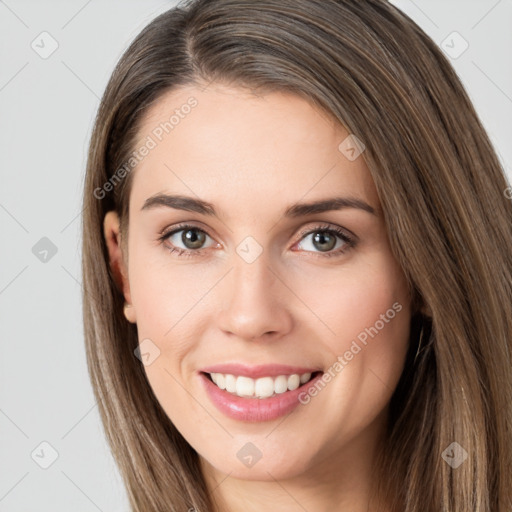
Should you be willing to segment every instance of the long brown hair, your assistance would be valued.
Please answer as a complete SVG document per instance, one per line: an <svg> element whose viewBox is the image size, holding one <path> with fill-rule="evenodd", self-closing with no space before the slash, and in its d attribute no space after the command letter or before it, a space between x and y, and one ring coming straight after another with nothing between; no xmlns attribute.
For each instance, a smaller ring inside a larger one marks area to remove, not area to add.
<svg viewBox="0 0 512 512"><path fill-rule="evenodd" d="M512 202L505 197L505 173L459 78L434 42L409 18L385 0L191 0L158 16L136 38L116 66L100 104L90 144L84 193L83 236L83 309L88 367L107 438L123 478L133 511L215 511L199 466L199 456L168 419L149 386L141 361L133 354L138 344L136 326L127 322L122 313L124 299L111 272L101 224L109 209L120 213L122 232L128 228L128 202L132 172L118 173L131 156L144 112L163 94L181 85L202 85L217 81L264 92L281 91L294 92L321 108L366 144L363 155L379 194L392 251L405 274L417 306L427 307L428 315L414 315L408 359L392 400L388 436L378 466L383 469L380 484L396 509L405 512L510 512L512 508L512 360L510 351L512 327ZM457 442L468 457L457 469L442 457ZM418 358L413 362L420 325L425 333Z"/></svg>

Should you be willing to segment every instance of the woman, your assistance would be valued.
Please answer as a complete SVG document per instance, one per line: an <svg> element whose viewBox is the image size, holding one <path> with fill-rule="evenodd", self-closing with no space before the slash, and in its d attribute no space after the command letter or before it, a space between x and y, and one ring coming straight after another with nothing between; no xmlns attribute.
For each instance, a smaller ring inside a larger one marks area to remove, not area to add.
<svg viewBox="0 0 512 512"><path fill-rule="evenodd" d="M108 439L125 481L133 511L343 510L360 511L462 511L503 512L511 510L512 410L510 335L512 328L512 207L503 170L459 79L434 43L407 17L386 1L312 0L196 0L160 15L141 32L119 61L104 94L91 140L84 196L83 244L84 320L89 370Z"/></svg>

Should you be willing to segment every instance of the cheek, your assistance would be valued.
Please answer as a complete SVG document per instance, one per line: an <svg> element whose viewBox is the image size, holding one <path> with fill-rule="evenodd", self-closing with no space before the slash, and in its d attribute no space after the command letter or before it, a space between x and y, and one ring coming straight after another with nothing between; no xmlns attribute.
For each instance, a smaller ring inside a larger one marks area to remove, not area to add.
<svg viewBox="0 0 512 512"><path fill-rule="evenodd" d="M136 309L139 337L153 337L160 339L167 337L175 337L175 333L181 329L187 322L187 318L200 304L201 298L216 281L208 279L202 266L178 262L175 256L170 254L162 247L135 247L130 251L129 268L129 277L132 300Z"/></svg>
<svg viewBox="0 0 512 512"><path fill-rule="evenodd" d="M337 272L314 272L306 281L303 277L296 282L301 284L297 292L311 311L307 324L316 338L330 348L334 358L349 349L353 340L358 340L360 345L369 345L369 340L386 340L385 346L381 346L379 350L401 347L407 343L410 311L408 295L404 277L392 259L386 254L380 254L371 261L367 260L363 262L342 268Z"/></svg>
<svg viewBox="0 0 512 512"><path fill-rule="evenodd" d="M409 314L406 296L400 289L400 285L393 276L384 276L380 273L373 274L368 272L365 276L360 276L360 279L353 279L349 282L343 294L338 302L339 311L337 327L340 332L342 340L356 341L363 347L369 347L372 340L378 340L379 344L373 343L375 350L381 357L385 351L391 351L401 345L407 340L407 330L409 323Z"/></svg>
<svg viewBox="0 0 512 512"><path fill-rule="evenodd" d="M198 266L178 264L163 249L155 248L134 247L130 252L129 265L130 290L133 304L135 308L138 334L141 352L150 352L150 364L145 363L144 368L148 381L158 401L175 425L186 430L192 427L188 422L190 417L190 395L184 380L189 374L190 367L185 368L187 357L193 350L201 336L198 330L204 315L204 305L200 298L208 291L208 279L200 273Z"/></svg>
<svg viewBox="0 0 512 512"><path fill-rule="evenodd" d="M402 274L387 259L383 259L381 265L366 265L358 270L354 268L345 271L334 281L316 280L317 284L323 285L324 294L310 294L317 315L323 322L322 332L327 333L318 343L322 351L330 357L326 359L325 384L319 384L303 398L305 404L311 399L311 406L330 415L332 421L320 427L323 436L330 439L333 444L347 442L372 423L388 403L402 373L409 340L410 307L406 284ZM317 340L319 330L311 324Z"/></svg>
<svg viewBox="0 0 512 512"><path fill-rule="evenodd" d="M336 335L331 337L330 348L333 355L332 371L340 397L344 397L346 408L352 410L357 417L370 421L386 404L395 388L402 372L409 341L410 317L410 302L405 280L402 274L391 259L381 258L381 265L368 266L360 272L352 272L344 281L344 287L337 292L327 312ZM342 407L339 414L344 414ZM352 392L346 393L349 388Z"/></svg>

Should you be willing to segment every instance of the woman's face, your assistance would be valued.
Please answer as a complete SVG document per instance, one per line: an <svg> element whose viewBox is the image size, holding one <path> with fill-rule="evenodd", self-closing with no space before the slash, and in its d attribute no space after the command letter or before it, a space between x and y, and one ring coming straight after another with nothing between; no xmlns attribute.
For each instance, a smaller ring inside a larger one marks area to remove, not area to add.
<svg viewBox="0 0 512 512"><path fill-rule="evenodd" d="M332 465L367 460L385 426L388 403L401 374L408 345L410 305L405 279L391 252L375 186L359 149L350 149L347 131L300 97L279 92L257 97L246 91L213 83L204 90L191 86L172 91L160 99L145 116L136 150L141 159L134 171L130 201L127 267L118 260L119 249L108 235L118 230L116 214L107 214L105 225L113 265L118 261L125 274L124 289L130 320L136 323L147 380L169 418L210 469L246 480L286 479L309 472L321 462ZM307 209L300 205L339 198L353 202ZM205 373L218 373L218 387ZM312 372L313 382L301 384L308 376ZM180 202L167 196L184 196ZM247 396L256 392L265 398Z"/></svg>

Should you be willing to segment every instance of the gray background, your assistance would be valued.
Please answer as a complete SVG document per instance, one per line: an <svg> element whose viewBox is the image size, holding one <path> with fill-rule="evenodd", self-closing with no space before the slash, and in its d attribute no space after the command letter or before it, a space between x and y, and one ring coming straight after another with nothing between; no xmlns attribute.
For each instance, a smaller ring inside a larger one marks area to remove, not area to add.
<svg viewBox="0 0 512 512"><path fill-rule="evenodd" d="M1 146L0 229L2 238L0 272L0 512L43 511L128 511L126 494L104 437L86 368L80 305L80 202L87 147L96 110L111 71L127 45L148 22L176 2L79 0L42 2L8 0L0 3L0 142ZM438 44L452 52L451 61L465 85L510 177L512 173L512 60L512 0L435 1L429 0L395 0ZM48 56L53 44L59 47ZM464 39L470 45L464 53Z"/></svg>

